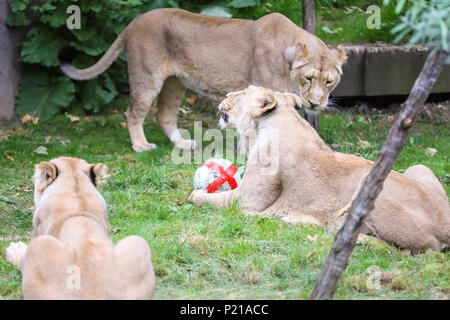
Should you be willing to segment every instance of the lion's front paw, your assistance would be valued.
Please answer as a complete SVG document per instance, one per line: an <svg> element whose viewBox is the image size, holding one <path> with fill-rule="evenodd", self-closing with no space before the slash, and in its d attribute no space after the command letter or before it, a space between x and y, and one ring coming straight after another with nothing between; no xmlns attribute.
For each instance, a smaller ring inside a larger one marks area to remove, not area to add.
<svg viewBox="0 0 450 320"><path fill-rule="evenodd" d="M198 190L193 190L188 199L188 201L199 207L203 205L206 201L206 196L204 195L208 194L202 190L196 189Z"/></svg>
<svg viewBox="0 0 450 320"><path fill-rule="evenodd" d="M177 142L176 143L176 147L180 149L187 150L193 150L197 148L197 144L195 140L188 139L184 139Z"/></svg>
<svg viewBox="0 0 450 320"><path fill-rule="evenodd" d="M5 251L6 256L6 260L14 265L18 268L20 268L20 266L26 255L27 248L26 244L20 241L21 242L12 242L9 246Z"/></svg>
<svg viewBox="0 0 450 320"><path fill-rule="evenodd" d="M145 144L133 145L133 147L132 147L135 152L144 152L142 151L152 150L157 148L156 144L152 143L143 143Z"/></svg>

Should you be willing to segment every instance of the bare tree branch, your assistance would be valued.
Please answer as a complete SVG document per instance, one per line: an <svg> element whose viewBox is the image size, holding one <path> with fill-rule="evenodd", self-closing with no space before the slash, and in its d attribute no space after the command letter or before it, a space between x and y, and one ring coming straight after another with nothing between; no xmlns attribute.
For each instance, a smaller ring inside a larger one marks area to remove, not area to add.
<svg viewBox="0 0 450 320"><path fill-rule="evenodd" d="M388 137L375 163L365 181L357 197L353 203L347 219L336 235L331 249L325 262L323 269L312 293L310 299L314 300L321 299L331 299L337 288L340 277L348 264L349 257L355 245L363 219L373 210L375 201L383 187L384 180L392 169L393 164L401 151L415 118L422 109L423 105L436 81L450 52L438 50L430 53L421 72L416 80L412 89L396 121L390 130Z"/></svg>

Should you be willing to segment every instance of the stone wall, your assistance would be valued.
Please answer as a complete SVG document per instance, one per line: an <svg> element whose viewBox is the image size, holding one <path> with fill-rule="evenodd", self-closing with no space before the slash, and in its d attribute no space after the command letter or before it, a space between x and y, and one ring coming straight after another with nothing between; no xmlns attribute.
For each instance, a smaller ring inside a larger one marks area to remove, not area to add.
<svg viewBox="0 0 450 320"><path fill-rule="evenodd" d="M421 70L430 51L427 47L417 46L410 47L395 45L369 45L350 45L344 46L348 56L348 60L343 67L343 76L340 83L332 93L333 97L360 96L406 95L408 95L417 77ZM431 93L450 93L450 66L445 66L440 75Z"/></svg>

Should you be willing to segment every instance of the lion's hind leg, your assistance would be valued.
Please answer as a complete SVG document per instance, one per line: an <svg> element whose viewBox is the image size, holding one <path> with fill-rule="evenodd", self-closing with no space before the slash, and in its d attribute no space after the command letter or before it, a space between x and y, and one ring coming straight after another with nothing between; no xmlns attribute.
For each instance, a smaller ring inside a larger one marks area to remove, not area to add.
<svg viewBox="0 0 450 320"><path fill-rule="evenodd" d="M155 275L152 264L151 257L151 252L148 244L143 238L136 236L128 236L117 243L114 252L115 262L122 281L125 283L126 292L121 293L122 297L129 299L151 299L153 295L155 287Z"/></svg>
<svg viewBox="0 0 450 320"><path fill-rule="evenodd" d="M58 239L48 235L43 235L32 239L28 247L25 263L23 269L22 287L24 299L59 299L78 298L83 291L82 273L79 266L76 263L76 250L66 246Z"/></svg>
<svg viewBox="0 0 450 320"><path fill-rule="evenodd" d="M446 193L439 180L429 168L423 165L415 165L410 167L405 171L404 175L416 181L420 184L425 186L431 191L435 192L435 194L440 196L444 201L448 202L448 199Z"/></svg>

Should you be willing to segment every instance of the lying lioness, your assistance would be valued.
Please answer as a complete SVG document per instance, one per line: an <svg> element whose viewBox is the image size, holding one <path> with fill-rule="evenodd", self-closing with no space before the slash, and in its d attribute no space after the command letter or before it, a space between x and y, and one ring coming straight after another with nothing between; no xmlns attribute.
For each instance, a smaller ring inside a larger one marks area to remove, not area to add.
<svg viewBox="0 0 450 320"><path fill-rule="evenodd" d="M11 244L6 250L6 259L18 267L22 273L22 287L24 299L151 299L155 286L155 277L151 261L150 249L146 241L138 236L129 236L114 245L109 236L110 229L104 200L97 190L100 176L104 173L106 166L102 164L92 165L81 159L65 157L61 157L37 165L34 173L35 201L35 210L33 220L33 237L28 247L22 242Z"/></svg>
<svg viewBox="0 0 450 320"><path fill-rule="evenodd" d="M329 94L339 82L342 74L341 67L347 57L342 47L330 50L320 39L300 28L287 18L279 13L269 14L255 21L215 17L192 13L183 10L171 8L164 8L150 11L134 19L121 33L101 59L91 67L84 69L78 69L71 64L76 53L67 48L60 51L59 56L62 71L71 78L77 80L84 80L92 78L105 71L123 51L127 50L127 58L131 105L125 114L133 149L138 152L154 149L156 145L147 141L143 128L144 121L154 99L159 95L156 117L165 133L177 147L187 149L196 147L195 141L183 139L177 128L177 113L186 88L217 101L221 101L227 92L244 89L250 84L258 85L296 93L302 97L305 109L315 113L327 106Z"/></svg>
<svg viewBox="0 0 450 320"><path fill-rule="evenodd" d="M356 156L332 151L305 120L300 117L294 108L302 102L293 94L283 94L263 88L251 86L245 90L228 94L226 99L218 106L222 114L221 125L235 127L241 132L255 131L255 138L249 149L247 167L240 186L232 191L209 194L199 190L193 191L189 200L199 207L206 202L218 206L225 206L238 199L240 207L246 213L280 217L289 222L310 222L334 231L342 225L352 201L356 196L361 183L371 169L373 162ZM375 202L375 208L365 220L365 229L371 231L381 239L405 248L421 251L428 249L439 250L450 245L450 209L445 191L430 169L422 165L409 167L403 175L392 170L385 182L383 190ZM270 139L275 136L278 140Z"/></svg>

